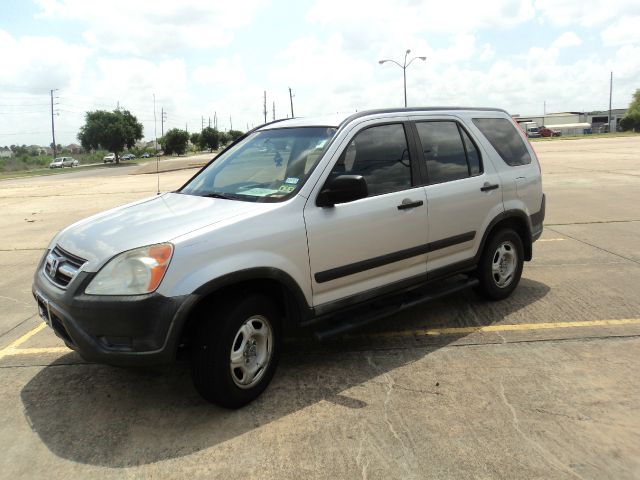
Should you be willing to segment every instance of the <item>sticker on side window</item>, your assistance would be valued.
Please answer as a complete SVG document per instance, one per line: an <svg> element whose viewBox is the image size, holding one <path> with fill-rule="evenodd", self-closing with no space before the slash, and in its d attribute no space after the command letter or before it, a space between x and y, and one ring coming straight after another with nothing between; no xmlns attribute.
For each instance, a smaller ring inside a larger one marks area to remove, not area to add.
<svg viewBox="0 0 640 480"><path fill-rule="evenodd" d="M295 177L288 177L285 181L286 184L290 184L295 185L299 182L299 178Z"/></svg>

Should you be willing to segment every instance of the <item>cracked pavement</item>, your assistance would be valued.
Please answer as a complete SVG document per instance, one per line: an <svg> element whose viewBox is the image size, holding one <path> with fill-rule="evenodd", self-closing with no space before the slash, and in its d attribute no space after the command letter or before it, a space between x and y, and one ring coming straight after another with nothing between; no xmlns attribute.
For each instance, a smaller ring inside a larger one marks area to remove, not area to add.
<svg viewBox="0 0 640 480"><path fill-rule="evenodd" d="M49 329L40 330L8 352L7 348L41 324L31 294L31 277L44 249L56 230L98 211L156 193L155 175L130 175L133 169L95 171L0 182L2 248L0 252L0 448L0 478L225 478L495 479L640 479L640 245L640 137L621 138L540 142L533 144L541 160L547 204L546 232L534 248L534 261L525 265L522 282L511 299L489 304L468 291L395 315L323 345L299 337L287 343L276 377L262 397L242 410L228 411L204 403L192 388L187 365L180 363L167 369L131 370L91 364L65 349ZM195 171L162 172L160 180L163 191L177 187Z"/></svg>

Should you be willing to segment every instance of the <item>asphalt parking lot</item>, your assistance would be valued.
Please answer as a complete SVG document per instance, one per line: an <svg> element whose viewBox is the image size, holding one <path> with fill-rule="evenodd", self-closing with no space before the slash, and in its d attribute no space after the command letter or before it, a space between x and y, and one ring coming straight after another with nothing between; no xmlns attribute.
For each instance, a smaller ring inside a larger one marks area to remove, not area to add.
<svg viewBox="0 0 640 480"><path fill-rule="evenodd" d="M469 291L395 315L322 346L302 340L289 343L273 383L258 400L240 411L228 411L204 403L192 388L185 364L165 370L129 370L87 363L68 349L40 322L30 290L34 268L54 233L75 220L123 203L155 194L157 176L126 174L71 174L0 182L0 273L0 478L380 478L494 478L640 479L640 141L640 137L542 142L534 144L541 161L548 208L544 234L534 247L534 261L526 264L520 286L512 297L500 303L485 303ZM195 172L189 169L160 174L161 190L174 189Z"/></svg>

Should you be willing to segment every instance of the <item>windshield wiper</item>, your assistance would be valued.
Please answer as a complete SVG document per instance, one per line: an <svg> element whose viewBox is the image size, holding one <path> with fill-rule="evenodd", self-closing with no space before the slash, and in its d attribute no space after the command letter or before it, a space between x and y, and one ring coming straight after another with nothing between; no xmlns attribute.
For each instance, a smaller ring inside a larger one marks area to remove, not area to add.
<svg viewBox="0 0 640 480"><path fill-rule="evenodd" d="M232 194L228 194L215 192L214 193L210 193L201 195L201 196L209 198L215 198L231 200L236 200L239 198L238 197Z"/></svg>

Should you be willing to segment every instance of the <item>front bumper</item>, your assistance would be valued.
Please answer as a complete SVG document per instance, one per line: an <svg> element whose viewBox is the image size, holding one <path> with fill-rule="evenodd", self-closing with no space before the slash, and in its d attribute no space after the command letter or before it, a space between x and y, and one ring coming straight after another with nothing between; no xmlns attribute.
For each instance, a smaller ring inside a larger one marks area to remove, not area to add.
<svg viewBox="0 0 640 480"><path fill-rule="evenodd" d="M195 295L188 295L177 297L166 297L157 293L131 296L107 296L87 295L83 292L96 273L81 272L63 289L52 283L43 272L43 258L36 271L32 291L37 302L40 315L68 347L76 351L86 360L101 363L126 366L140 366L166 364L174 360L183 327L192 308L199 298Z"/></svg>

